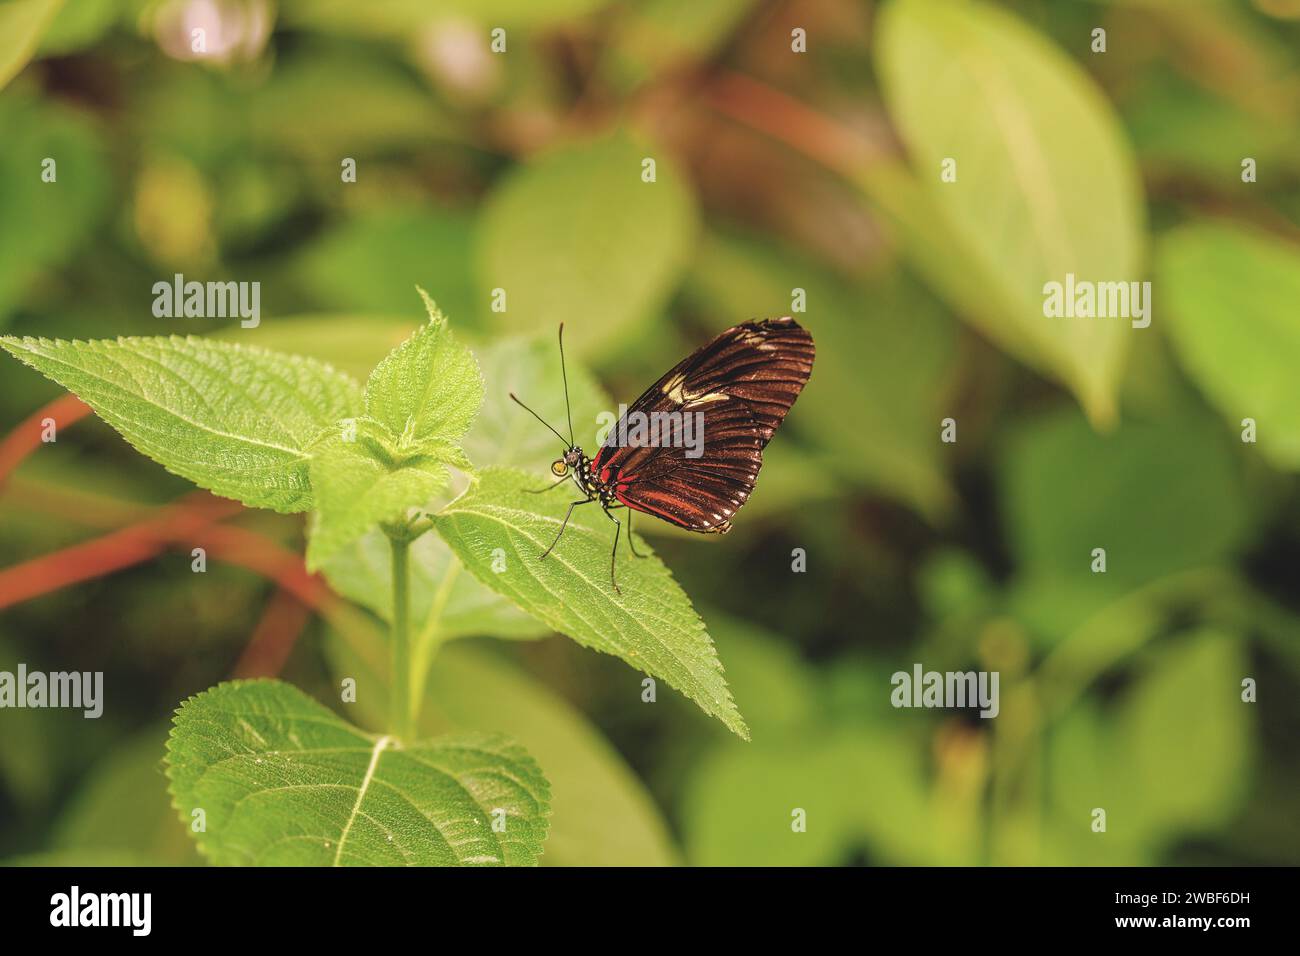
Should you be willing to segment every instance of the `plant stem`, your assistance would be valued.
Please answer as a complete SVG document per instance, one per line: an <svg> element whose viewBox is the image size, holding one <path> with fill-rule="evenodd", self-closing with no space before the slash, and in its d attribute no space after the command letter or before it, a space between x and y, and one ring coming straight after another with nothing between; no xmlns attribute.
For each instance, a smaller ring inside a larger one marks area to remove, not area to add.
<svg viewBox="0 0 1300 956"><path fill-rule="evenodd" d="M409 617L409 558L410 538L404 533L390 534L393 605L391 623L392 650L390 723L393 734L400 739L409 740L412 735L411 682L410 659L411 655Z"/></svg>
<svg viewBox="0 0 1300 956"><path fill-rule="evenodd" d="M415 710L417 717L424 702L424 693L431 664L444 638L441 626L441 620L461 568L458 561L452 560L434 595L429 613L413 644L413 683Z"/></svg>

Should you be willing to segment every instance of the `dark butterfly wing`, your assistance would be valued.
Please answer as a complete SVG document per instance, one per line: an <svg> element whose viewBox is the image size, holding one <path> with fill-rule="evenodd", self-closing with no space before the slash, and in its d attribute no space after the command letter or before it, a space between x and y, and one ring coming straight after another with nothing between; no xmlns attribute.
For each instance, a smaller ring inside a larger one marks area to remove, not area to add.
<svg viewBox="0 0 1300 956"><path fill-rule="evenodd" d="M623 504L696 532L726 532L731 518L752 492L762 461L762 452L809 378L815 354L812 336L789 317L741 324L726 331L672 368L638 398L611 432L593 462L595 475ZM638 411L653 421L656 414L662 416L667 431L656 446L628 442L627 419ZM694 425L675 412L702 415L703 452L696 458L687 438L700 438L684 430Z"/></svg>

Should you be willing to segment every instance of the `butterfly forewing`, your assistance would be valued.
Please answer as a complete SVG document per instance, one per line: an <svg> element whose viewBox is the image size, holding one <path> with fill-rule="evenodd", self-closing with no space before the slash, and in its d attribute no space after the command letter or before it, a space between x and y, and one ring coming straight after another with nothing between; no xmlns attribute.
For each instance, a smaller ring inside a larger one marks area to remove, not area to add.
<svg viewBox="0 0 1300 956"><path fill-rule="evenodd" d="M741 324L726 331L672 368L636 400L612 431L593 462L594 475L622 504L694 531L724 531L753 488L762 462L762 452L809 378L815 353L811 336L789 317ZM659 413L667 433L660 433L655 444L628 442L627 420L636 412L651 419ZM684 432L702 423L696 433Z"/></svg>

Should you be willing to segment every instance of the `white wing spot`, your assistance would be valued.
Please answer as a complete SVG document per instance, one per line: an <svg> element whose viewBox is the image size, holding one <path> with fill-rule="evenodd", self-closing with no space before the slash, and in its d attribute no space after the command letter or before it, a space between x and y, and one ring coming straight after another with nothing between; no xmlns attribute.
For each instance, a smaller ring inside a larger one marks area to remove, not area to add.
<svg viewBox="0 0 1300 956"><path fill-rule="evenodd" d="M745 344L763 350L770 351L776 348L774 344L770 343L761 332L748 331L741 334L741 341Z"/></svg>
<svg viewBox="0 0 1300 956"><path fill-rule="evenodd" d="M700 396L686 395L685 393L681 393L686 399L683 407L690 408L713 402L726 400L731 397L727 393L721 392L714 392Z"/></svg>
<svg viewBox="0 0 1300 956"><path fill-rule="evenodd" d="M678 404L682 404L686 401L682 388L684 381L684 375L678 374L663 385L662 392Z"/></svg>

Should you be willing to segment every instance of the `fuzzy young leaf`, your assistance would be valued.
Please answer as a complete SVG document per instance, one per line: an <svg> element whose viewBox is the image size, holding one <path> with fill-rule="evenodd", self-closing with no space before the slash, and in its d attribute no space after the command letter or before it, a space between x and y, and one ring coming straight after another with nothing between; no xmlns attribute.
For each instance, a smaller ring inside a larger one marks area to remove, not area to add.
<svg viewBox="0 0 1300 956"><path fill-rule="evenodd" d="M357 382L323 363L251 347L197 338L175 336L84 341L2 337L0 346L80 397L140 452L201 487L251 506L292 513L314 507L308 472L309 449L326 428L342 418L355 415L362 401Z"/></svg>
<svg viewBox="0 0 1300 956"><path fill-rule="evenodd" d="M289 684L261 680L227 682L186 701L177 713L168 746L167 763L174 805L188 827L195 808L205 810L206 830L195 834L201 851L216 865L532 865L538 861L549 823L549 784L525 750L500 736L459 735L411 745L361 732Z"/></svg>
<svg viewBox="0 0 1300 956"><path fill-rule="evenodd" d="M378 524L402 520L407 509L424 505L448 484L447 463L467 472L471 465L457 443L469 428L483 400L483 383L472 353L452 338L446 319L421 289L430 320L391 352L372 371L363 396L367 415L355 422L356 434L344 438L342 430L316 446L310 472L317 502L307 554L307 566L313 570Z"/></svg>
<svg viewBox="0 0 1300 956"><path fill-rule="evenodd" d="M306 558L308 568L314 571L326 560L358 539L377 524L402 521L408 508L424 505L447 485L450 476L445 463L456 451L431 444L412 454L397 454L382 444L382 430L368 420L360 420L355 441L335 434L315 447L309 474L317 506L312 519Z"/></svg>
<svg viewBox="0 0 1300 956"><path fill-rule="evenodd" d="M610 553L615 527L594 507L575 510L559 546L543 561L539 557L555 537L572 497L562 493L531 495L525 490L536 487L537 478L517 469L489 468L481 474L479 482L437 514L436 528L469 570L493 589L505 595L530 614L583 645L613 655L681 690L705 711L747 740L749 732L730 695L712 642L689 600L658 557L630 558L620 538L617 572L622 594L615 592L610 583ZM645 554L649 547L638 537L638 550Z"/></svg>
<svg viewBox="0 0 1300 956"><path fill-rule="evenodd" d="M469 429L483 399L483 383L472 352L452 337L445 318L425 292L420 289L430 320L379 363L370 375L365 392L366 414L406 441L438 440L449 443L459 441Z"/></svg>

